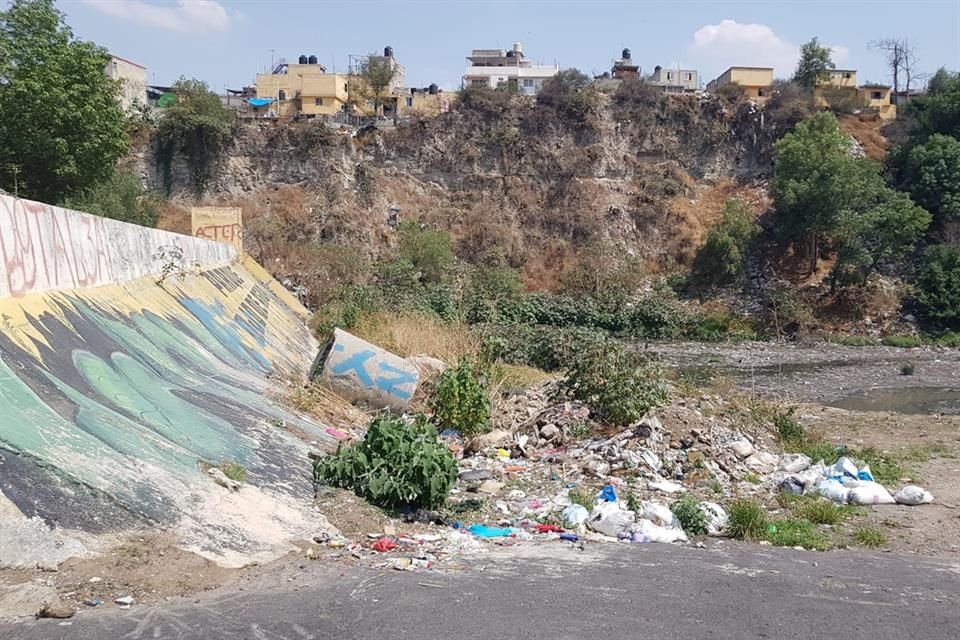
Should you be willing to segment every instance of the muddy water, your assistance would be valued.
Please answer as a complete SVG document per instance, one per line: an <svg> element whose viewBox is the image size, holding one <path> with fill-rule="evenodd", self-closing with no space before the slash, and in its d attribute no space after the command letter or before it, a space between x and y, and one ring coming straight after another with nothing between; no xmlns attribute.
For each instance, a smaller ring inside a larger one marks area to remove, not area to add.
<svg viewBox="0 0 960 640"><path fill-rule="evenodd" d="M931 414L960 415L960 350L939 348L846 347L832 344L784 345L757 343L711 345L691 343L673 343L651 346L677 374L688 382L702 386L719 377L728 378L743 390L763 396L786 401L813 402L842 408L865 411L884 411L911 414ZM907 362L912 365L913 375L903 375L902 369Z"/></svg>

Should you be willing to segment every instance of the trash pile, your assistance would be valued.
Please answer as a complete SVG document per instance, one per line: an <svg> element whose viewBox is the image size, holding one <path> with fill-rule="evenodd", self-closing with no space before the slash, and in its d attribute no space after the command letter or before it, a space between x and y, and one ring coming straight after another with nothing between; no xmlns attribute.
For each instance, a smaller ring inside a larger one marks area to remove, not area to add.
<svg viewBox="0 0 960 640"><path fill-rule="evenodd" d="M923 488L913 485L906 485L893 495L882 485L876 482L868 466L858 468L854 462L846 457L842 457L832 466L826 466L822 460L812 465L810 458L801 454L783 456L790 459L790 463L784 466L784 470L790 474L781 480L779 486L781 490L794 494L817 493L838 504L865 505L899 504L913 506L931 503L934 497Z"/></svg>

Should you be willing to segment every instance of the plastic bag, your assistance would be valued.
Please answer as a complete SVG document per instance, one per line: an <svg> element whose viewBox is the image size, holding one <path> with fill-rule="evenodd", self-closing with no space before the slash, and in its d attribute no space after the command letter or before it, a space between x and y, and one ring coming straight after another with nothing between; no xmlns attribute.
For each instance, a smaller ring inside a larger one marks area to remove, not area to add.
<svg viewBox="0 0 960 640"><path fill-rule="evenodd" d="M873 482L875 480L871 472L869 465L865 465L864 467L860 468L857 474L857 478L860 480Z"/></svg>
<svg viewBox="0 0 960 640"><path fill-rule="evenodd" d="M835 464L828 469L828 477L840 479L846 477L857 478L859 470L852 460L846 457L841 457Z"/></svg>
<svg viewBox="0 0 960 640"><path fill-rule="evenodd" d="M798 495L803 495L805 485L797 476L788 476L781 481L778 488L782 492Z"/></svg>
<svg viewBox="0 0 960 640"><path fill-rule="evenodd" d="M807 470L811 465L811 459L807 456L803 454L786 454L781 457L780 468L788 473L795 474Z"/></svg>
<svg viewBox="0 0 960 640"><path fill-rule="evenodd" d="M494 537L504 537L512 535L515 531L513 528L504 528L496 527L480 524L475 524L468 527L467 530L468 531L475 536L487 538Z"/></svg>
<svg viewBox="0 0 960 640"><path fill-rule="evenodd" d="M728 516L724 509L719 504L705 501L699 504L701 509L707 517L707 522L708 534L713 536L722 534L726 528L728 523Z"/></svg>
<svg viewBox="0 0 960 640"><path fill-rule="evenodd" d="M676 527L667 527L659 526L653 522L647 519L640 519L631 529L634 534L639 533L643 535L647 541L652 542L668 543L677 542L686 542L688 539L682 528Z"/></svg>
<svg viewBox="0 0 960 640"><path fill-rule="evenodd" d="M572 504L563 509L562 514L563 521L571 528L575 528L586 521L589 518L590 514L586 508L579 504Z"/></svg>
<svg viewBox="0 0 960 640"><path fill-rule="evenodd" d="M589 528L601 534L616 538L623 532L628 530L635 520L635 512L621 509L617 503L604 502L597 505L590 514L586 524Z"/></svg>
<svg viewBox="0 0 960 640"><path fill-rule="evenodd" d="M822 481L817 485L816 491L833 502L843 504L847 502L850 490L845 487L837 480L830 478Z"/></svg>
<svg viewBox="0 0 960 640"><path fill-rule="evenodd" d="M934 499L931 493L918 486L912 485L907 485L894 495L894 500L899 504L913 506L931 503Z"/></svg>
<svg viewBox="0 0 960 640"><path fill-rule="evenodd" d="M668 527L679 526L678 520L673 512L664 504L653 502L644 502L642 505L642 511L638 514L640 518L648 520L659 526L664 526Z"/></svg>
<svg viewBox="0 0 960 640"><path fill-rule="evenodd" d="M895 500L883 486L875 482L871 482L861 481L857 487L849 489L848 496L848 500L849 504L864 505L894 504Z"/></svg>
<svg viewBox="0 0 960 640"><path fill-rule="evenodd" d="M613 486L608 484L609 485L604 486L598 496L599 499L605 502L617 502L618 498L615 490Z"/></svg>

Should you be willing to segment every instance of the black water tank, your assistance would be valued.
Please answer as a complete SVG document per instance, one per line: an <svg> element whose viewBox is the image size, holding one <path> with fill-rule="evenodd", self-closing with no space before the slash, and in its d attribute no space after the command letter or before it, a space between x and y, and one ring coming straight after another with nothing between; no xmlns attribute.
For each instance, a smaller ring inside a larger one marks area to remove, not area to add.
<svg viewBox="0 0 960 640"><path fill-rule="evenodd" d="M384 57L392 58L394 54L394 50L393 50L392 46L386 46L384 49Z"/></svg>
<svg viewBox="0 0 960 640"><path fill-rule="evenodd" d="M308 59L308 64L314 65L318 64L318 59L316 55L310 55Z"/></svg>
<svg viewBox="0 0 960 640"><path fill-rule="evenodd" d="M308 57L305 55L300 55L298 60L299 64L308 64Z"/></svg>
<svg viewBox="0 0 960 640"><path fill-rule="evenodd" d="M624 48L622 51L622 59L626 60L630 60L631 58L631 52L629 48Z"/></svg>
<svg viewBox="0 0 960 640"><path fill-rule="evenodd" d="M429 94L431 95L435 95L438 93L439 89L438 85L435 83L431 83L429 87Z"/></svg>

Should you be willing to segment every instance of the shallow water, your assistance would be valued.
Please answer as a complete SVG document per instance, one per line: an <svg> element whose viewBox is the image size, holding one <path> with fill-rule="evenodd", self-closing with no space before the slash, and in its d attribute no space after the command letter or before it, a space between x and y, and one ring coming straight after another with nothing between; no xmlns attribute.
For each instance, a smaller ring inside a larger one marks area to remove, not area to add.
<svg viewBox="0 0 960 640"><path fill-rule="evenodd" d="M825 403L829 406L858 411L894 412L908 414L931 414L960 415L960 388L915 387L914 388L884 389L875 389L857 393Z"/></svg>

